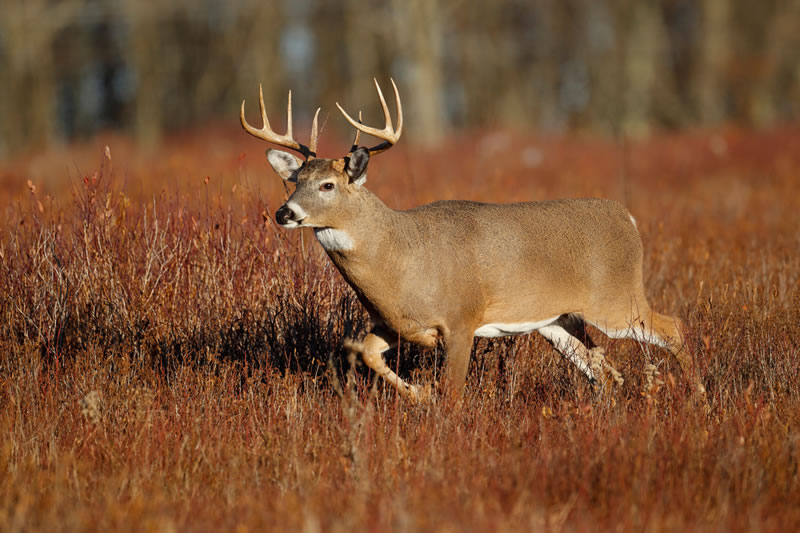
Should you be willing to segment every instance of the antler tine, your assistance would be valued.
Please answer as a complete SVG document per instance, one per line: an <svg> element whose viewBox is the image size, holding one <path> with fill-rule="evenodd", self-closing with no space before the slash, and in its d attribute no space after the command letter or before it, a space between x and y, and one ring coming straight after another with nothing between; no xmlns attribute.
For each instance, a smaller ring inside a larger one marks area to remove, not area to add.
<svg viewBox="0 0 800 533"><path fill-rule="evenodd" d="M293 139L292 124L292 93L290 89L288 93L287 116L287 131L286 136Z"/></svg>
<svg viewBox="0 0 800 533"><path fill-rule="evenodd" d="M317 125L318 109L312 125L312 134L311 147L307 147L293 139L292 113L291 92L289 90L287 108L287 133L283 135L279 135L273 131L268 119L264 103L262 85L259 83L259 104L263 125L260 130L250 125L245 118L245 99L242 103L240 113L240 121L243 128L251 135L268 142L294 150L300 153L307 159L316 157L316 147L318 134Z"/></svg>
<svg viewBox="0 0 800 533"><path fill-rule="evenodd" d="M311 156L315 157L316 155L318 140L318 118L321 108L319 106L315 113L312 124L311 136L310 141L309 148Z"/></svg>
<svg viewBox="0 0 800 533"><path fill-rule="evenodd" d="M351 146L350 153L354 152L358 147L358 143L360 136L361 131L358 129L355 130L355 135ZM359 113L358 118L359 123L363 123L362 120L362 113L360 109Z"/></svg>
<svg viewBox="0 0 800 533"><path fill-rule="evenodd" d="M403 120L402 111L402 106L396 84L391 80L395 95L398 127L396 132L392 125L391 116L379 85L375 78L374 81L382 108L384 112L386 122L384 128L380 129L363 125L360 121L358 122L351 118L337 102L336 105L345 118L353 127L362 132L383 140L384 142L369 149L370 154L373 155L380 153L390 148L398 141L402 131Z"/></svg>
<svg viewBox="0 0 800 533"><path fill-rule="evenodd" d="M259 83L259 107L261 115L262 120L263 128L267 130L272 131L267 115L264 103L263 94L263 90L262 85L263 84ZM291 92L289 97L291 100ZM244 99L243 101L243 108L244 106Z"/></svg>
<svg viewBox="0 0 800 533"><path fill-rule="evenodd" d="M392 127L391 116L383 94L381 89L378 83L376 78L372 78L377 91L382 109L384 114L385 120L385 124L384 131L389 131Z"/></svg>
<svg viewBox="0 0 800 533"><path fill-rule="evenodd" d="M402 105L398 90L394 80L390 78L390 81L393 87L396 105L397 123L396 136L398 140L402 133L403 125L403 114Z"/></svg>

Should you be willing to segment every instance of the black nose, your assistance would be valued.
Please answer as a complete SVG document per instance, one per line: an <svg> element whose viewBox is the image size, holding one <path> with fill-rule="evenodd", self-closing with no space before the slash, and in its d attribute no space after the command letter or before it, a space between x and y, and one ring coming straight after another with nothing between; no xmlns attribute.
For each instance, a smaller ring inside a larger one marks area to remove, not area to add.
<svg viewBox="0 0 800 533"><path fill-rule="evenodd" d="M276 220L280 225L284 225L290 221L293 217L293 211L285 205L282 205L277 211L275 216Z"/></svg>

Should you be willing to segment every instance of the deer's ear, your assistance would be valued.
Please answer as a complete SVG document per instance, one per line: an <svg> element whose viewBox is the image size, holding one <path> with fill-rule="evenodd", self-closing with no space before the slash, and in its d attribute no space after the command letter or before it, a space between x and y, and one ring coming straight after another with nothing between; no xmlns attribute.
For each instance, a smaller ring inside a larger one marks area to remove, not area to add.
<svg viewBox="0 0 800 533"><path fill-rule="evenodd" d="M269 149L266 153L268 161L277 174L283 179L292 182L296 182L297 180L295 172L301 167L301 162L291 154L277 149Z"/></svg>
<svg viewBox="0 0 800 533"><path fill-rule="evenodd" d="M367 149L362 146L350 154L346 159L346 172L351 181L349 182L361 186L366 180L366 172L369 159L369 153Z"/></svg>

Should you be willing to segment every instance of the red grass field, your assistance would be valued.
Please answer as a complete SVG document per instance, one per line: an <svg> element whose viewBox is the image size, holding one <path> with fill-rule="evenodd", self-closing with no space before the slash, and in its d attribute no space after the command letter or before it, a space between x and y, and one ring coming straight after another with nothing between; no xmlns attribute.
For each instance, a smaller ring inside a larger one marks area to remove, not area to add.
<svg viewBox="0 0 800 533"><path fill-rule="evenodd" d="M277 229L271 216L286 197L282 182L266 165L263 146L238 130L216 127L170 139L158 152L141 153L119 137L0 163L0 197L3 207L0 246L0 530L380 531L391 530L452 531L791 531L800 529L800 352L800 127L787 126L756 133L731 129L663 137L621 148L612 142L580 138L541 138L513 133L471 134L425 152L402 145L371 162L368 186L394 208L405 208L437 199L458 198L501 202L585 196L611 197L624 202L637 217L645 248L645 285L654 309L682 317L708 396L708 405L695 403L676 364L660 349L593 335L625 378L625 384L600 397L538 336L476 341L463 408L449 411L441 401L418 406L398 400L389 387L373 387L366 369L351 370L340 343L367 328L366 315L310 234ZM405 346L387 359L418 383L434 381L442 355ZM322 146L322 154L337 155L348 144Z"/></svg>

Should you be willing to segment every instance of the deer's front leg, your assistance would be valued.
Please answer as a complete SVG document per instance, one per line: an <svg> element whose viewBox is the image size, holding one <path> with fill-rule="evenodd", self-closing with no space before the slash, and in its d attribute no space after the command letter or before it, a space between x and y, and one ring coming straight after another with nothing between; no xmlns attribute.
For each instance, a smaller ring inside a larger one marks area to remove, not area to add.
<svg viewBox="0 0 800 533"><path fill-rule="evenodd" d="M451 398L456 399L460 398L463 394L467 376L474 335L474 328L460 328L459 330L450 332L445 339L446 359L446 376L445 387L446 391Z"/></svg>
<svg viewBox="0 0 800 533"><path fill-rule="evenodd" d="M418 401L423 400L426 396L420 387L409 384L388 367L383 357L382 353L397 345L395 340L390 340L375 332L370 332L361 343L350 340L345 341L344 345L346 349L361 356L366 365L394 387L402 396Z"/></svg>

